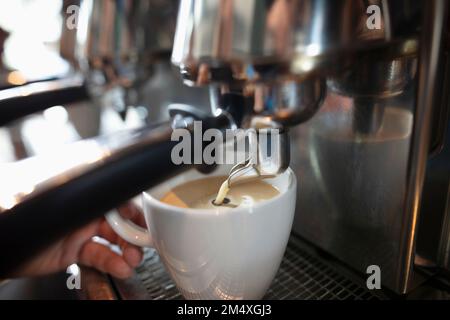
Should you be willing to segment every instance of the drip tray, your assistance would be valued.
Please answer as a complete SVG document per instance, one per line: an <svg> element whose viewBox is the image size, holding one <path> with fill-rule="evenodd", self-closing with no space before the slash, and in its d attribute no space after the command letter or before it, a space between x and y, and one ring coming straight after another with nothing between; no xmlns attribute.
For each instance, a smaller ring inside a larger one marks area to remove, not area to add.
<svg viewBox="0 0 450 320"><path fill-rule="evenodd" d="M353 276L325 258L320 257L314 249L310 248L304 241L293 235L290 239L287 249L279 270L270 288L266 294L265 299L275 300L286 299L340 300L361 300L382 299L386 298L381 293L369 290ZM144 261L136 270L136 276L129 280L123 280L112 279L118 297L122 299L178 300L183 298L166 271L155 250L147 250Z"/></svg>

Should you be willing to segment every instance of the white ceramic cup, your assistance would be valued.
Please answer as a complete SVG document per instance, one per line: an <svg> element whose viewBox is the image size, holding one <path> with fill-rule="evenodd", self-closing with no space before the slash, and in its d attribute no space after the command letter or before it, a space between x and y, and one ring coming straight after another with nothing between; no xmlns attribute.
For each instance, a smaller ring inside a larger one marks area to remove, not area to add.
<svg viewBox="0 0 450 320"><path fill-rule="evenodd" d="M292 170L288 170L276 177L265 181L276 187L281 193L275 197L247 207L242 206L228 210L208 209L184 209L163 203L158 200L173 188L183 183L206 177L194 170L187 172L169 180L143 194L142 204L148 230L138 227L114 212L107 215L107 220L118 234L127 241L139 246L156 248L168 272L185 298L190 299L259 299L263 297L270 285L280 265L289 237L294 216L296 197L296 178ZM223 165L211 175L227 175L230 168Z"/></svg>

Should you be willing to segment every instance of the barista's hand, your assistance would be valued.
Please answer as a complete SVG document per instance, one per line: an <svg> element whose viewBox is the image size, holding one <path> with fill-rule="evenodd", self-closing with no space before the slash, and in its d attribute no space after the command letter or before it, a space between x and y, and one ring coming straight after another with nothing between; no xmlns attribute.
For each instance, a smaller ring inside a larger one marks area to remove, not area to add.
<svg viewBox="0 0 450 320"><path fill-rule="evenodd" d="M103 217L86 226L68 235L53 245L22 268L13 275L19 277L44 275L64 270L71 264L76 263L95 268L103 272L109 273L115 277L120 278L126 278L131 276L134 268L138 266L142 259L142 249L128 243L117 235L111 228ZM119 209L120 213L126 218L130 219L141 226L145 225L143 217L135 206L128 204ZM119 245L122 251L122 255L117 254L107 245L102 244L93 240L95 236L105 239L110 243Z"/></svg>

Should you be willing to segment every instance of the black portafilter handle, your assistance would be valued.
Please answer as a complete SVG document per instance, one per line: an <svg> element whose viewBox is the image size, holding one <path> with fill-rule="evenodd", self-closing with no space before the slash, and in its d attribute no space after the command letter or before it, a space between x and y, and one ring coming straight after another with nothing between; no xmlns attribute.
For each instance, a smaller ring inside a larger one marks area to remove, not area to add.
<svg viewBox="0 0 450 320"><path fill-rule="evenodd" d="M88 91L85 85L84 80L81 76L76 75L69 77L37 82L18 86L6 89L0 91L0 126L3 126L30 114L47 109L52 106L61 105L87 100L89 97Z"/></svg>
<svg viewBox="0 0 450 320"><path fill-rule="evenodd" d="M24 264L53 243L69 233L78 229L147 189L154 186L179 173L193 167L189 164L175 165L171 158L172 148L179 142L171 140L174 123L165 123L127 132L124 139L124 133L98 138L94 140L105 145L108 141L117 144L117 140L125 140L124 145L115 149L80 174L63 174L45 184L45 188L38 189L13 207L0 213L0 278L12 275ZM192 117L202 121L203 129L216 128L226 129L229 125L229 118L223 115L213 117L195 112ZM204 172L211 171L209 166L201 166ZM176 108L172 108L171 113L176 114ZM187 116L187 109L181 111ZM186 128L192 130L188 123Z"/></svg>

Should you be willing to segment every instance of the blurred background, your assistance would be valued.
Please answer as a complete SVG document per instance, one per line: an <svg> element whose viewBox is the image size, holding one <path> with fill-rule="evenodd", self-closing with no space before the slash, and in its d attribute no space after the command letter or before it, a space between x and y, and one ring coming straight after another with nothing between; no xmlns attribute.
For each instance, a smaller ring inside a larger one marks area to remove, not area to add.
<svg viewBox="0 0 450 320"><path fill-rule="evenodd" d="M141 75L136 74L143 71L127 66L120 80L107 79L105 67L98 74L92 73L86 77L95 82L100 82L98 92L91 88L88 96L73 97L72 101L64 105L51 105L51 96L47 109L0 128L0 160L4 162L11 161L52 150L63 144L81 139L109 133L123 129L160 121L168 119L167 106L172 103L191 103L209 111L209 97L207 89L187 88L172 68L169 60L172 43L173 30L169 30L162 43L169 48L167 52L156 52L149 68ZM109 59L113 54L101 49L94 53L85 47L85 43L94 43L94 39L86 41L87 35L92 36L92 30L86 30L92 10L98 10L99 14L96 18L102 32L106 30L108 21L117 21L131 10L138 10L131 7L130 1L107 1L96 4L92 1L83 1L80 8L80 0L19 0L0 3L0 90L25 86L23 90L37 91L53 87L52 80L72 79L84 73L83 63ZM142 15L151 12L174 28L177 9L177 1L148 1L145 8L137 8L143 11ZM123 32L136 39L140 30L132 30L130 25L122 25ZM121 81L128 81L139 77L139 83L127 88ZM130 53L141 49L134 43L130 45ZM68 28L66 21L78 23L75 29ZM0 94L0 99L14 93L8 90L8 95L4 92ZM74 20L69 20L73 14L77 14ZM158 19L153 19L154 24L159 24ZM98 19L100 15L105 16L104 20ZM125 7L121 8L116 3L121 3ZM169 29L166 24L160 27Z"/></svg>

